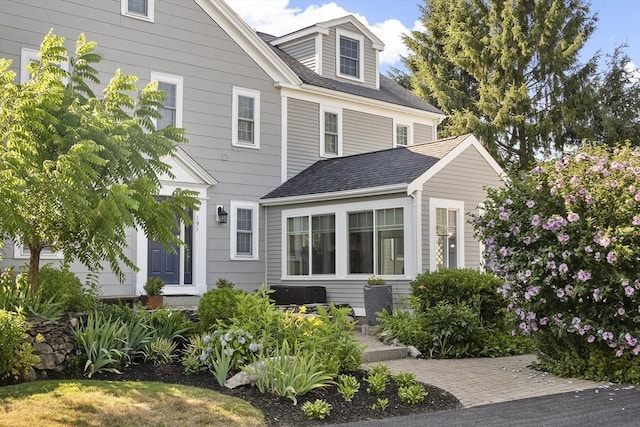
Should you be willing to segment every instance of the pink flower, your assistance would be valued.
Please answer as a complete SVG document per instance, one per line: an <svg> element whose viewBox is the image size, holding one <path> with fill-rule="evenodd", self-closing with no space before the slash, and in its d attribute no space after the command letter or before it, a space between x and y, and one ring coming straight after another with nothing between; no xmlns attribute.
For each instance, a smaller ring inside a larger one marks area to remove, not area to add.
<svg viewBox="0 0 640 427"><path fill-rule="evenodd" d="M625 294L628 298L629 297L633 295L635 291L633 287L629 286L626 286L625 289Z"/></svg>
<svg viewBox="0 0 640 427"><path fill-rule="evenodd" d="M608 237L604 236L605 237L600 238L596 243L600 244L602 247L606 247L610 245L611 241L612 240Z"/></svg>
<svg viewBox="0 0 640 427"><path fill-rule="evenodd" d="M602 339L606 341L608 340L612 340L613 338L613 333L609 332L603 332L602 335Z"/></svg>
<svg viewBox="0 0 640 427"><path fill-rule="evenodd" d="M580 220L580 218L579 214L571 212L567 216L567 220L570 222L576 222Z"/></svg>
<svg viewBox="0 0 640 427"><path fill-rule="evenodd" d="M526 206L529 208L531 208L535 207L536 204L535 203L533 200L529 200L526 202Z"/></svg>
<svg viewBox="0 0 640 427"><path fill-rule="evenodd" d="M563 289L559 289L556 294L558 298L563 298L565 295L565 293Z"/></svg>
<svg viewBox="0 0 640 427"><path fill-rule="evenodd" d="M548 318L546 317L544 317L539 321L540 325L547 325L548 321Z"/></svg>
<svg viewBox="0 0 640 427"><path fill-rule="evenodd" d="M578 271L577 276L578 280L585 282L589 280L591 277L591 273L582 269Z"/></svg>
<svg viewBox="0 0 640 427"><path fill-rule="evenodd" d="M531 222L531 225L535 226L533 227L537 227L540 225L541 221L539 215L535 214L537 215L533 215Z"/></svg>
<svg viewBox="0 0 640 427"><path fill-rule="evenodd" d="M636 226L640 226L640 216L634 216L632 222L633 225Z"/></svg>
<svg viewBox="0 0 640 427"><path fill-rule="evenodd" d="M624 350L621 349L617 350L616 355L617 358L622 357L623 353L623 351Z"/></svg>
<svg viewBox="0 0 640 427"><path fill-rule="evenodd" d="M509 213L505 211L503 211L499 213L499 219L503 221L507 221L509 218Z"/></svg>
<svg viewBox="0 0 640 427"><path fill-rule="evenodd" d="M617 261L617 257L613 251L610 251L607 255L606 260L607 258L607 262L608 262L611 264L615 263Z"/></svg>
<svg viewBox="0 0 640 427"><path fill-rule="evenodd" d="M559 272L564 273L568 272L569 269L568 268L567 264L563 263L561 263L558 267Z"/></svg>
<svg viewBox="0 0 640 427"><path fill-rule="evenodd" d="M592 343L595 341L595 336L591 335L590 334L587 338L587 342Z"/></svg>
<svg viewBox="0 0 640 427"><path fill-rule="evenodd" d="M623 307L619 307L617 311L618 315L622 316L623 315L626 313L625 309Z"/></svg>
<svg viewBox="0 0 640 427"><path fill-rule="evenodd" d="M634 200L638 202L640 202L640 193L636 193L634 197Z"/></svg>
<svg viewBox="0 0 640 427"><path fill-rule="evenodd" d="M600 290L601 289L597 288L593 290L593 298L596 302L598 300L600 292Z"/></svg>

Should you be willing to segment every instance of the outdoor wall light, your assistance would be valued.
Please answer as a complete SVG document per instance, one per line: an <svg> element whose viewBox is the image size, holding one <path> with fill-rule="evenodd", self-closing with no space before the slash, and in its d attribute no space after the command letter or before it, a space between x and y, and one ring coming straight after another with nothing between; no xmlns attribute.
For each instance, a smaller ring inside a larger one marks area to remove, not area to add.
<svg viewBox="0 0 640 427"><path fill-rule="evenodd" d="M227 223L228 215L228 214L224 209L223 205L218 205L217 208L217 221L222 224Z"/></svg>

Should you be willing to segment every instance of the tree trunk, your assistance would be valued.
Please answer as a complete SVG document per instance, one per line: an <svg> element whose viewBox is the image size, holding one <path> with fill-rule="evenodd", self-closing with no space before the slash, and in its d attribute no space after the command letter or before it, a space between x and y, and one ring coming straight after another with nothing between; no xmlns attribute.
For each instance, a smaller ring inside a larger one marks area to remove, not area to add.
<svg viewBox="0 0 640 427"><path fill-rule="evenodd" d="M40 258L41 252L44 246L40 245L37 247L33 247L29 246L30 254L29 264L28 279L29 284L31 291L35 293L38 287L38 278Z"/></svg>

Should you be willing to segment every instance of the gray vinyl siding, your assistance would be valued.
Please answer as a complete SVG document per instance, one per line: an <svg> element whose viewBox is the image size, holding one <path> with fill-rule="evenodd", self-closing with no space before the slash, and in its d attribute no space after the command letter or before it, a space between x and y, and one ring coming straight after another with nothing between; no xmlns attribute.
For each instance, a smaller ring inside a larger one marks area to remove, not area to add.
<svg viewBox="0 0 640 427"><path fill-rule="evenodd" d="M320 137L319 122L320 108L318 104L311 102L291 98L287 98L287 168L288 178L292 177L312 164L316 161L320 159Z"/></svg>
<svg viewBox="0 0 640 427"><path fill-rule="evenodd" d="M364 71L364 82L360 82L356 80L342 78L337 75L336 62L336 28L358 34L362 34L352 23L346 23L330 29L329 35L323 35L322 46L322 76L372 88L376 88L377 77L376 72L376 66L377 56L373 47L371 40L364 38L364 46L360 47L363 53Z"/></svg>
<svg viewBox="0 0 640 427"><path fill-rule="evenodd" d="M291 98L287 98L287 175L289 179L320 159L320 142L321 134L319 126L320 120L320 104ZM342 130L343 156L378 150L392 147L393 122L391 118L345 109L342 112Z"/></svg>
<svg viewBox="0 0 640 427"><path fill-rule="evenodd" d="M422 263L424 272L430 269L430 250L431 242L429 234L430 220L430 214L429 197L460 201L464 201L464 214L465 222L464 226L465 268L480 268L480 244L474 237L474 231L472 226L469 222L470 214L478 212L477 208L486 198L486 191L483 187L500 187L504 185L503 181L483 158L475 147L469 147L440 171L425 184L422 195Z"/></svg>
<svg viewBox="0 0 640 427"><path fill-rule="evenodd" d="M215 207L220 204L228 208L230 200L255 201L280 184L281 97L272 80L238 44L192 0L164 0L155 2L154 24L120 15L121 0L0 0L0 56L12 59L15 71L19 67L21 47L37 49L46 33L52 28L67 39L67 46L71 51L80 32L84 32L88 40L95 40L103 60L98 66L102 83L106 84L117 68L140 77L140 86L148 83L152 71L181 76L184 82L183 123L189 143L182 148L220 183L209 189L208 200L207 253L193 255L207 260L207 285L212 286L219 277L225 277L243 289L253 289L264 281L264 247L260 247L260 261L230 261L229 225L215 223ZM261 134L259 150L231 146L232 86L261 91ZM106 275L99 277L105 290L110 293L133 286L134 274L129 271L124 285L119 285ZM263 246L264 236L260 235L260 241Z"/></svg>
<svg viewBox="0 0 640 427"><path fill-rule="evenodd" d="M285 52L293 57L312 70L317 72L316 54L315 47L315 37L298 42L292 43L293 44L278 46Z"/></svg>
<svg viewBox="0 0 640 427"><path fill-rule="evenodd" d="M362 280L347 279L343 280L337 279L292 279L282 280L283 275L282 266L282 210L319 207L328 204L324 202L311 203L289 205L285 207L277 206L266 207L266 222L268 246L267 251L267 272L266 283L270 286L278 285L295 286L321 286L326 287L327 301L339 304L348 304L353 307L364 308L363 287L366 281ZM410 292L409 281L405 280L395 280L386 282L392 284L395 305L399 304L402 296L406 296ZM404 196L400 194L361 198L330 202L332 206L337 205L365 201L396 199ZM408 246L404 249L409 250Z"/></svg>
<svg viewBox="0 0 640 427"><path fill-rule="evenodd" d="M434 140L434 128L433 126L416 123L414 123L413 130L413 140L414 144L429 142Z"/></svg>
<svg viewBox="0 0 640 427"><path fill-rule="evenodd" d="M343 156L378 150L392 148L393 138L393 121L391 118L345 109L343 112Z"/></svg>

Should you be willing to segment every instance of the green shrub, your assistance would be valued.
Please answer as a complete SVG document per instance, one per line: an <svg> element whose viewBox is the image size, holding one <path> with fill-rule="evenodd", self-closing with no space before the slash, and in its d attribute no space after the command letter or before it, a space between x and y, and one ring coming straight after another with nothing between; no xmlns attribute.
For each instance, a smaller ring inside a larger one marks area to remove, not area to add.
<svg viewBox="0 0 640 427"><path fill-rule="evenodd" d="M387 398L379 398L371 405L371 409L383 412L388 408L389 403L389 399Z"/></svg>
<svg viewBox="0 0 640 427"><path fill-rule="evenodd" d="M406 345L412 345L424 353L431 345L430 338L426 331L424 313L417 308L409 308L403 310L401 309L395 310L393 314L384 311L378 315L378 320L383 334L384 340L388 342L396 339ZM416 300L412 296L412 301Z"/></svg>
<svg viewBox="0 0 640 427"><path fill-rule="evenodd" d="M382 364L378 364L369 369L365 380L368 384L366 391L370 394L380 395L385 391L386 387L389 382L389 368Z"/></svg>
<svg viewBox="0 0 640 427"><path fill-rule="evenodd" d="M4 379L10 377L14 379L20 379L25 377L31 368L39 362L39 358L33 354L33 346L23 340L26 336L27 326L22 316L15 313L0 309L0 379Z"/></svg>
<svg viewBox="0 0 640 427"><path fill-rule="evenodd" d="M399 399L403 402L414 405L418 404L423 402L428 393L424 388L422 384L417 383L413 384L399 387L398 392Z"/></svg>
<svg viewBox="0 0 640 427"><path fill-rule="evenodd" d="M484 215L473 218L476 234L486 247L486 268L504 281L499 289L518 321L516 332L535 338L539 357L544 367L561 375L586 376L599 379L613 379L636 375L640 357L640 335L638 325L638 307L640 303L640 266L637 249L640 245L640 186L637 179L640 166L640 148L628 144L616 147L585 146L562 158L540 163L532 170L512 177L503 188L488 191Z"/></svg>
<svg viewBox="0 0 640 427"><path fill-rule="evenodd" d="M38 276L38 290L42 295L44 299L55 297L56 301L60 302L64 311L69 312L85 312L93 309L97 307L100 301L99 292L95 286L84 287L78 277L67 268L58 269L50 265L45 265L40 270Z"/></svg>
<svg viewBox="0 0 640 427"><path fill-rule="evenodd" d="M12 268L8 268L0 273L0 309L11 311L24 315L31 314L51 320L57 320L65 310L64 305L61 301L57 301L57 294L47 298L40 292L32 292L27 280L27 273L15 274Z"/></svg>
<svg viewBox="0 0 640 427"><path fill-rule="evenodd" d="M321 399L316 399L314 402L308 401L302 405L301 409L307 417L311 419L323 420L329 415L332 408L332 405L325 400Z"/></svg>
<svg viewBox="0 0 640 427"><path fill-rule="evenodd" d="M158 309L144 313L144 322L149 325L154 332L154 337L161 337L177 343L181 345L185 343L189 334L195 327L194 323L187 319L185 315L180 312L166 309Z"/></svg>
<svg viewBox="0 0 640 427"><path fill-rule="evenodd" d="M85 360L84 369L85 374L90 378L94 374L102 371L120 373L119 369L126 360L129 350L127 342L127 327L120 319L103 318L98 312L94 311L89 313L86 321L82 319L74 331L76 346L79 350L83 359Z"/></svg>
<svg viewBox="0 0 640 427"><path fill-rule="evenodd" d="M405 387L410 386L416 383L416 376L414 373L410 372L401 372L393 376L394 381L398 386L399 387Z"/></svg>
<svg viewBox="0 0 640 427"><path fill-rule="evenodd" d="M189 374L195 374L207 371L207 363L205 354L210 346L211 336L204 334L198 334L190 337L187 345L183 353L183 358L182 362L185 372Z"/></svg>
<svg viewBox="0 0 640 427"><path fill-rule="evenodd" d="M343 398L345 401L350 402L355 395L360 389L360 384L355 376L349 375L339 375L338 378L337 388L338 392Z"/></svg>
<svg viewBox="0 0 640 427"><path fill-rule="evenodd" d="M424 272L411 282L412 294L417 300L419 312L427 312L430 308L440 304L449 304L454 305L465 304L474 309L479 315L483 323L493 325L503 323L507 304L497 291L503 282L492 274L483 273L477 270L469 269L446 269L433 272Z"/></svg>
<svg viewBox="0 0 640 427"><path fill-rule="evenodd" d="M204 293L200 300L198 308L198 313L201 331L205 331L218 326L230 326L230 319L236 314L237 310L238 298L242 291L231 289L233 288L215 288Z"/></svg>
<svg viewBox="0 0 640 427"><path fill-rule="evenodd" d="M283 311L276 308L269 295L272 291L268 291L263 284L256 293L249 293L241 292L236 294L237 300L233 317L230 327L241 329L250 332L254 335L254 339L264 348L275 348L282 342L285 337L284 332L284 315Z"/></svg>
<svg viewBox="0 0 640 427"><path fill-rule="evenodd" d="M477 353L477 349L485 333L476 313L470 308L464 305L439 304L430 308L425 315L425 331L431 339L431 345L427 350L430 357L447 358L455 358L466 357Z"/></svg>
<svg viewBox="0 0 640 427"><path fill-rule="evenodd" d="M225 288L234 288L235 284L232 282L226 279L226 278L221 277L217 280L216 285L216 287L220 289Z"/></svg>
<svg viewBox="0 0 640 427"><path fill-rule="evenodd" d="M147 344L145 350L145 360L152 362L154 366L158 366L172 363L177 358L176 351L176 343L164 337L156 337Z"/></svg>

